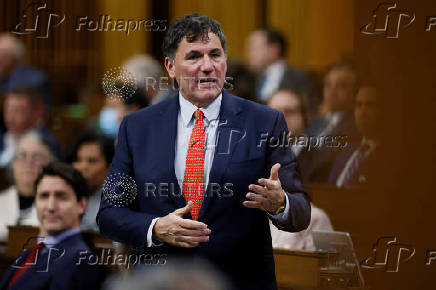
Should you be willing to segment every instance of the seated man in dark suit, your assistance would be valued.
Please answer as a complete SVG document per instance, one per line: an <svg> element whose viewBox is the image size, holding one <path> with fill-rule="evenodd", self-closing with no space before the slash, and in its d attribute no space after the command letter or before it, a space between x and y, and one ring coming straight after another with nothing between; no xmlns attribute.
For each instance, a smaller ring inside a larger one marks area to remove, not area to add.
<svg viewBox="0 0 436 290"><path fill-rule="evenodd" d="M311 142L312 147L304 148L299 155L299 164L304 181L315 183L327 183L329 174L337 154L351 141L358 136L353 114L353 108L355 96L357 89L357 75L352 65L346 62L341 61L332 64L327 70L325 74L323 86L323 102L321 106L321 115L310 122L305 134L311 139L315 141ZM327 139L334 139L342 144L341 146L328 146ZM317 145L313 146L315 142Z"/></svg>
<svg viewBox="0 0 436 290"><path fill-rule="evenodd" d="M21 253L12 265L0 284L0 289L24 289L28 290L47 289L57 290L62 289L99 289L102 277L100 267L82 262L84 253L91 254L91 250L84 241L79 230L79 220L86 207L88 191L86 182L78 171L66 164L60 163L50 163L40 174L35 183L36 196L35 203L38 219L40 223L40 235L36 246Z"/></svg>
<svg viewBox="0 0 436 290"><path fill-rule="evenodd" d="M258 76L255 89L255 97L262 102L267 102L270 96L279 88L283 86L293 87L307 95L310 101L309 104L315 107L319 104L317 90L311 76L305 71L289 66L286 60L286 55L288 46L285 37L278 31L270 29L259 29L251 32L247 38L246 49L246 55L249 69Z"/></svg>
<svg viewBox="0 0 436 290"><path fill-rule="evenodd" d="M339 154L330 173L329 183L339 187L346 186L351 186L366 183L371 179L371 172L373 168L374 161L376 160L379 147L379 124L380 116L378 92L374 87L364 86L360 88L356 98L354 113L357 127L362 137L358 142L354 142Z"/></svg>

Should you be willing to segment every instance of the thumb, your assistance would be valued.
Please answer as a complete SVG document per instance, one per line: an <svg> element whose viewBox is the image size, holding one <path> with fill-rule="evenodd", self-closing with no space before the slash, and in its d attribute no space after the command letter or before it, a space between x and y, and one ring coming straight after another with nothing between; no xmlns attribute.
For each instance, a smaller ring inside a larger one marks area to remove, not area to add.
<svg viewBox="0 0 436 290"><path fill-rule="evenodd" d="M278 180L278 172L281 166L280 163L276 163L271 169L270 175L270 179L273 180Z"/></svg>
<svg viewBox="0 0 436 290"><path fill-rule="evenodd" d="M176 209L176 210L173 212L177 215L181 217L190 212L193 206L192 200L191 202L190 200L185 207Z"/></svg>

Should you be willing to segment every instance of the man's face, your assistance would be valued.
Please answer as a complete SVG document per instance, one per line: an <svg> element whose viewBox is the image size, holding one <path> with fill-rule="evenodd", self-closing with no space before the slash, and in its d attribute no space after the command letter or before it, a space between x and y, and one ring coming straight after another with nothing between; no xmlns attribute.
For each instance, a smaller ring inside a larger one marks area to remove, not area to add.
<svg viewBox="0 0 436 290"><path fill-rule="evenodd" d="M377 100L376 92L375 88L365 87L360 88L356 97L356 101L354 111L355 118L357 127L362 134L367 137L372 137L376 134L378 117L379 117L379 106Z"/></svg>
<svg viewBox="0 0 436 290"><path fill-rule="evenodd" d="M48 164L50 160L50 155L48 150L38 139L28 136L30 137L26 137L20 141L13 163L13 173L15 182L21 191L24 188L32 188L37 177L37 176L42 169L42 167Z"/></svg>
<svg viewBox="0 0 436 290"><path fill-rule="evenodd" d="M15 134L21 134L34 126L34 113L30 101L25 97L17 95L11 94L7 96L4 105L4 118L6 127L10 133Z"/></svg>
<svg viewBox="0 0 436 290"><path fill-rule="evenodd" d="M165 66L171 78L175 78L179 85L180 91L183 97L198 107L203 107L209 104L220 94L224 84L227 68L226 57L219 38L213 33L209 31L207 40L200 37L192 43L188 42L184 36L178 46L173 62L168 58L165 59Z"/></svg>
<svg viewBox="0 0 436 290"><path fill-rule="evenodd" d="M273 43L268 43L267 36L264 31L253 31L248 37L245 44L245 50L247 63L250 70L256 73L259 73L263 71L269 66L281 58L280 45Z"/></svg>
<svg viewBox="0 0 436 290"><path fill-rule="evenodd" d="M73 167L74 167L80 171L90 187L97 187L103 184L107 174L109 165L107 163L104 155L99 144L97 143L85 143L80 146L77 152L76 161L72 163Z"/></svg>
<svg viewBox="0 0 436 290"><path fill-rule="evenodd" d="M288 128L292 135L297 136L304 134L305 128L304 117L301 111L301 105L298 96L292 92L284 90L280 90L272 95L268 103L269 106L283 113L287 124Z"/></svg>
<svg viewBox="0 0 436 290"><path fill-rule="evenodd" d="M352 108L353 98L353 89L355 81L354 76L351 71L345 68L337 68L332 70L325 76L324 83L324 101L328 111L333 111L331 112L347 110Z"/></svg>
<svg viewBox="0 0 436 290"><path fill-rule="evenodd" d="M56 235L64 231L78 227L80 219L80 215L83 214L86 207L86 201L83 197L79 202L72 187L62 178L58 176L51 176L47 175L42 178L37 187L37 191L35 201L37 215L41 228L42 235Z"/></svg>

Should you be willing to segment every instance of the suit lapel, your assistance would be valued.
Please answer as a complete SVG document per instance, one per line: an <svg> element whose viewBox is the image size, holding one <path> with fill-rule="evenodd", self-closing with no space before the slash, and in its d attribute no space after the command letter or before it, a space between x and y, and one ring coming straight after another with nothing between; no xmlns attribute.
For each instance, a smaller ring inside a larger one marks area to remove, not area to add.
<svg viewBox="0 0 436 290"><path fill-rule="evenodd" d="M169 176L164 177L164 181L174 185L174 190L169 196L175 204L177 209L185 206L186 202L180 190L178 182L175 173L175 148L177 132L177 126L179 107L178 95L176 95L166 108L163 108L161 112L163 121L156 124L157 132L156 136L160 136L159 144L162 148L161 152L163 152L162 156L159 156L163 166L166 167L164 172L169 172Z"/></svg>
<svg viewBox="0 0 436 290"><path fill-rule="evenodd" d="M215 151L209 178L209 182L203 198L202 206L199 213L199 220L201 220L213 202L215 198L210 184L218 184L221 188L223 185L223 176L232 157L232 154L238 141L242 139L245 132L243 129L242 110L240 103L237 98L223 90L222 96L223 94L219 117L219 122L216 134L216 143Z"/></svg>
<svg viewBox="0 0 436 290"><path fill-rule="evenodd" d="M7 286L12 276L18 268L18 267L26 258L29 254L31 250L27 249L29 250L24 251L18 255L18 256L13 262L8 271L3 278L0 287L0 289L7 289Z"/></svg>

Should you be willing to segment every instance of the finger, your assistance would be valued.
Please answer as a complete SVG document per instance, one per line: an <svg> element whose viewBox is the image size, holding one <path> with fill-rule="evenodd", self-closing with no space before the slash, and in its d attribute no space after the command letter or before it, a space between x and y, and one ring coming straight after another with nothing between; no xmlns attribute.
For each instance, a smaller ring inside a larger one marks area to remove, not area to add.
<svg viewBox="0 0 436 290"><path fill-rule="evenodd" d="M181 242L176 242L175 244L178 246L182 247L189 248L197 247L199 243L195 243Z"/></svg>
<svg viewBox="0 0 436 290"><path fill-rule="evenodd" d="M262 178L258 180L258 182L259 184L264 186L268 189L271 190L281 188L281 186L279 180L274 180Z"/></svg>
<svg viewBox="0 0 436 290"><path fill-rule="evenodd" d="M190 200L185 207L176 209L176 210L173 212L177 215L181 217L190 212L193 206L192 200L191 202Z"/></svg>
<svg viewBox="0 0 436 290"><path fill-rule="evenodd" d="M189 230L182 228L174 233L177 235L184 236L208 236L211 234L211 230L210 229L196 230Z"/></svg>
<svg viewBox="0 0 436 290"><path fill-rule="evenodd" d="M189 219L180 219L179 222L179 226L183 227L182 228L194 230L200 230L207 229L207 225L204 223L197 221L196 221Z"/></svg>
<svg viewBox="0 0 436 290"><path fill-rule="evenodd" d="M209 236L202 236L198 237L188 236L178 236L176 237L175 238L175 242L180 242L193 243L208 242L209 240Z"/></svg>
<svg viewBox="0 0 436 290"><path fill-rule="evenodd" d="M260 203L256 201L244 201L243 204L244 207L251 208L255 208L262 209Z"/></svg>
<svg viewBox="0 0 436 290"><path fill-rule="evenodd" d="M247 193L246 197L252 201L254 201L258 202L262 204L266 202L267 200L264 196L257 194L249 192L250 193Z"/></svg>
<svg viewBox="0 0 436 290"><path fill-rule="evenodd" d="M273 180L278 180L278 172L281 166L280 163L276 163L271 169L270 174L270 179Z"/></svg>
<svg viewBox="0 0 436 290"><path fill-rule="evenodd" d="M254 192L262 195L266 195L266 193L267 189L263 186L252 184L250 184L249 187L250 190Z"/></svg>

